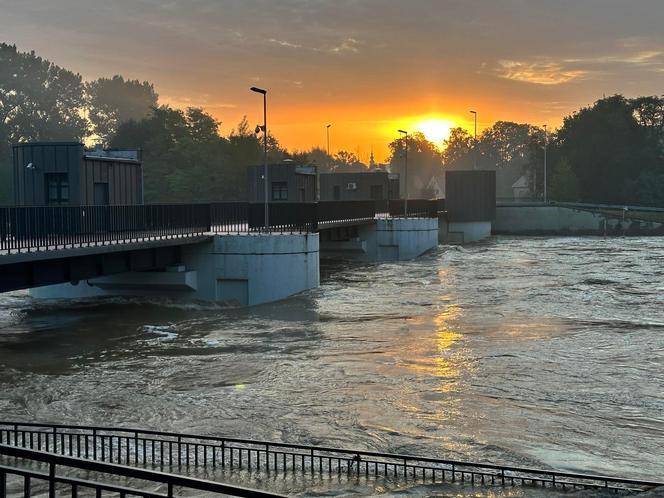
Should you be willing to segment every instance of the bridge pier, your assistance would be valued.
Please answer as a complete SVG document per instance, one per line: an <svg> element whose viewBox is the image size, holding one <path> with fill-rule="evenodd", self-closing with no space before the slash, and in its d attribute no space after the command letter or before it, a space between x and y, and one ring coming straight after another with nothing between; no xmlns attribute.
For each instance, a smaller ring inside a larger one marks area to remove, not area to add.
<svg viewBox="0 0 664 498"><path fill-rule="evenodd" d="M432 249L438 245L438 220L434 218L386 218L377 220L370 224L359 225L352 231L341 233L329 231L322 233L320 245L321 257L348 259L363 261L396 261L411 260Z"/></svg>
<svg viewBox="0 0 664 498"><path fill-rule="evenodd" d="M318 233L289 234L271 234L215 235L205 242L181 246L181 264L152 271L120 273L79 282L32 288L30 294L37 298L80 298L100 296L162 296L174 298L221 302L237 305L255 305L279 300L319 285L319 252Z"/></svg>

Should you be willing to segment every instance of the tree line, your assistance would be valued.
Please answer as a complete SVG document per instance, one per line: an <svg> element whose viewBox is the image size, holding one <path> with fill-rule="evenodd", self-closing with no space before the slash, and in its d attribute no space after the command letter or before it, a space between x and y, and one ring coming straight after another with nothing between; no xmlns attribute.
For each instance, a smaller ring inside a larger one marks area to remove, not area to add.
<svg viewBox="0 0 664 498"><path fill-rule="evenodd" d="M261 164L263 155L262 135L256 133L245 118L226 137L219 134L220 123L201 108L174 109L161 103L151 82L126 79L119 75L90 81L31 52L20 52L14 45L0 44L0 204L12 204L11 144L29 141L72 140L101 143L107 146L142 149L146 202L180 202L246 199L246 169L250 164ZM546 137L548 158L547 179L549 199L558 200L664 206L664 97L650 96L629 99L615 94L565 117L560 129L550 131ZM419 132L389 143L388 169L403 175L405 147L408 146L409 190L412 196L432 196L432 178L441 178L446 170L473 169L496 169L499 178L525 177L533 196L540 199L543 195L545 133L542 128L528 124L499 121L479 134L477 141L463 128L455 128L443 143L434 144ZM305 164L314 164L323 172L367 171L368 165L352 152L342 150L333 155L318 147L303 151L289 151L271 134L268 138L268 155L271 163L289 159Z"/></svg>

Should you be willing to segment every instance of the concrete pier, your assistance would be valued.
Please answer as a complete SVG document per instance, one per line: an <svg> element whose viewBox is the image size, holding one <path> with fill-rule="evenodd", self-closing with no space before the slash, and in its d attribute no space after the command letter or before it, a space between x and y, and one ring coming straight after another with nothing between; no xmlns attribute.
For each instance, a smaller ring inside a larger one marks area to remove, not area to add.
<svg viewBox="0 0 664 498"><path fill-rule="evenodd" d="M181 265L164 268L159 271L129 272L72 283L33 288L30 292L35 298L76 298L117 295L130 296L162 296L175 298L221 302L237 305L255 305L279 300L319 285L319 250L318 233L296 234L215 235L210 241L182 247Z"/></svg>
<svg viewBox="0 0 664 498"><path fill-rule="evenodd" d="M389 218L385 219L378 219L375 223L359 226L355 235L342 240L326 240L321 243L321 257L348 259L363 261L394 261L411 260L432 249L438 245L438 221L434 218Z"/></svg>

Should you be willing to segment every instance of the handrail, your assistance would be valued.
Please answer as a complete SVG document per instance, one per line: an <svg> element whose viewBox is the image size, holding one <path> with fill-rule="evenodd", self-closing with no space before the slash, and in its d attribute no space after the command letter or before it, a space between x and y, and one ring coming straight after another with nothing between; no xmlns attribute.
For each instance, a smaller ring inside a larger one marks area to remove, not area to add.
<svg viewBox="0 0 664 498"><path fill-rule="evenodd" d="M273 493L206 480L128 466L60 455L0 444L0 455L30 460L48 464L50 468L48 480L53 483L61 480L55 474L54 466L61 466L137 479L168 485L170 490L174 486L178 486L196 490L226 494L232 496L249 498L274 497L283 496ZM173 495L171 490L169 496Z"/></svg>
<svg viewBox="0 0 664 498"><path fill-rule="evenodd" d="M105 427L101 426L58 424L45 424L32 422L0 421L0 436L4 433L21 433L21 427L47 429L46 434L59 434L58 429L68 430L91 431L98 437L109 437L109 434L99 434L103 432L127 434L127 440L141 436L148 436L177 438L177 444L197 444L182 439L205 441L209 441L223 445L230 443L252 445L273 450L277 448L336 454L333 458L356 459L363 462L368 458L376 458L412 462L415 468L414 462L438 465L444 465L461 472L474 473L464 468L481 469L488 471L510 472L515 474L548 476L551 481L566 479L601 482L606 486L610 483L625 486L633 485L643 488L650 488L664 486L664 481L655 481L549 470L447 459L401 454L393 454L373 451L353 450L322 446L266 441L234 437L176 433L146 429ZM506 477L521 479L518 475ZM252 451L266 451L265 449L257 450ZM598 485L589 487L604 487ZM172 443L176 441L165 441Z"/></svg>

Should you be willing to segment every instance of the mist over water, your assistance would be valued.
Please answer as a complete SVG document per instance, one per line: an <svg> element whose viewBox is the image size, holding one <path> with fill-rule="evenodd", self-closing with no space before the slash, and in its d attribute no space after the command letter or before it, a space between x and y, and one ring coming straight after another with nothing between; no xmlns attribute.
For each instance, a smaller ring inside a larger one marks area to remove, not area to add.
<svg viewBox="0 0 664 498"><path fill-rule="evenodd" d="M125 426L318 444L652 479L664 478L664 238L514 238L500 237L469 247L443 247L414 261L394 263L323 263L321 288L278 303L246 309L229 309L217 305L117 298L74 302L38 302L23 293L0 296L0 412L4 419Z"/></svg>

